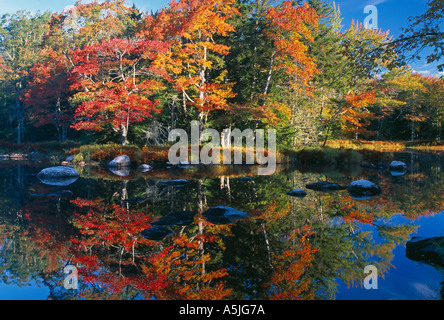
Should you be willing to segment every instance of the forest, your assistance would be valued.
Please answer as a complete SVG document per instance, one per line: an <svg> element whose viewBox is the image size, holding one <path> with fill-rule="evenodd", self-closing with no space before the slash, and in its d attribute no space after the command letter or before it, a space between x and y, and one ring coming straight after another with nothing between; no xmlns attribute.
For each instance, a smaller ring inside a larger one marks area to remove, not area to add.
<svg viewBox="0 0 444 320"><path fill-rule="evenodd" d="M172 0L168 6L156 12L142 12L134 6L128 7L123 0L85 3L79 1L70 9L60 13L20 11L0 16L0 120L4 125L0 127L1 149L44 142L73 143L77 145L131 144L139 148L168 144L168 132L176 128L189 129L191 121L198 120L202 128L277 129L278 148L289 149L302 146L324 146L331 141L441 141L443 127L444 79L415 72L408 62L421 56L429 62L439 62L442 57L442 33L439 28L443 15L443 1L429 1L427 11L413 18L397 40L384 31L367 28L355 21L348 27L343 25L340 8L333 2L319 0L274 2L267 0ZM424 57L423 48L431 49L431 53Z"/></svg>

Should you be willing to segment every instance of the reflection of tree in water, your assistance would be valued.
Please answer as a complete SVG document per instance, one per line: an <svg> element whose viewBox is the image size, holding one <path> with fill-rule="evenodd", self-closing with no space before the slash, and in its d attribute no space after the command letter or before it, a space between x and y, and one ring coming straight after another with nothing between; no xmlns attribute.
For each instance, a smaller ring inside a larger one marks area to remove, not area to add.
<svg viewBox="0 0 444 320"><path fill-rule="evenodd" d="M331 180L343 184L351 183L348 175L336 172L325 174L295 171L263 177L259 176L239 179L227 176L192 180L185 186L180 187L162 184L160 179L148 179L105 181L86 181L88 188L81 185L72 191L75 195L71 200L62 198L58 208L56 198L36 197L22 208L22 218L12 203L2 199L1 224L2 231L1 256L3 274L9 276L2 280L28 284L34 279L41 279L51 292L51 298L130 299L137 297L167 299L333 299L340 279L352 286L362 284L364 266L371 264L377 266L379 274L383 276L390 268L395 246L404 244L415 230L413 225L392 223L389 218L399 213L415 218L428 213L438 205L431 200L441 197L440 172L436 175L405 175L403 184L393 182L390 176L373 172L364 172L360 174L378 183L384 192L379 196L365 201L354 201L346 191L323 193L310 191L304 199L286 196L287 191L320 180ZM151 227L151 222L171 212L185 210L195 213L194 223L170 226L174 234L160 241L152 241L141 236L141 231ZM208 209L222 204L250 214L250 218L227 224L211 224L200 214ZM63 267L68 262L79 266L80 290L70 291L63 289ZM146 202L121 201L138 197L148 198ZM408 190L420 190L419 196L411 198ZM47 192L34 185L29 193Z"/></svg>

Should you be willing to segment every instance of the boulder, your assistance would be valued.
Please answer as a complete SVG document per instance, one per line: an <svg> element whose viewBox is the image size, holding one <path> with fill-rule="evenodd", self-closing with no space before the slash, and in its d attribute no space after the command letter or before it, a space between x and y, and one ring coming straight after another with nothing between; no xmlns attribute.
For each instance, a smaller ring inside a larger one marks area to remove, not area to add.
<svg viewBox="0 0 444 320"><path fill-rule="evenodd" d="M127 155L120 155L108 163L108 167L115 168L128 168L131 166L130 159Z"/></svg>
<svg viewBox="0 0 444 320"><path fill-rule="evenodd" d="M407 170L407 167L405 163L401 161L392 161L390 165L390 171L393 176L397 176L405 174Z"/></svg>
<svg viewBox="0 0 444 320"><path fill-rule="evenodd" d="M74 156L70 155L66 157L65 161L68 162L72 162L74 160Z"/></svg>
<svg viewBox="0 0 444 320"><path fill-rule="evenodd" d="M306 188L317 191L331 191L344 190L348 188L335 183L331 183L326 181L321 181L319 182L313 183L306 185Z"/></svg>
<svg viewBox="0 0 444 320"><path fill-rule="evenodd" d="M207 210L202 214L208 222L215 224L226 224L235 223L237 220L246 218L250 215L248 214L230 207L222 206L217 206L211 208Z"/></svg>
<svg viewBox="0 0 444 320"><path fill-rule="evenodd" d="M45 184L57 186L65 186L69 185L73 183L78 179L80 175L74 168L67 166L55 166L57 167L52 167L41 170L37 175L38 179Z"/></svg>
<svg viewBox="0 0 444 320"><path fill-rule="evenodd" d="M367 180L362 179L362 180L353 181L347 188L348 192L353 199L362 200L364 200L372 198L380 194L381 190L379 186L372 182Z"/></svg>
<svg viewBox="0 0 444 320"><path fill-rule="evenodd" d="M147 172L151 170L153 168L150 165L146 164L141 164L140 166L139 164L138 170L142 172Z"/></svg>
<svg viewBox="0 0 444 320"><path fill-rule="evenodd" d="M307 194L307 192L305 190L301 189L294 189L292 190L288 192L287 191L287 195L291 195L290 196L302 198L306 196Z"/></svg>
<svg viewBox="0 0 444 320"><path fill-rule="evenodd" d="M434 266L444 267L444 237L436 236L438 237L423 238L425 237L414 237L406 243L406 257L411 260L425 263Z"/></svg>

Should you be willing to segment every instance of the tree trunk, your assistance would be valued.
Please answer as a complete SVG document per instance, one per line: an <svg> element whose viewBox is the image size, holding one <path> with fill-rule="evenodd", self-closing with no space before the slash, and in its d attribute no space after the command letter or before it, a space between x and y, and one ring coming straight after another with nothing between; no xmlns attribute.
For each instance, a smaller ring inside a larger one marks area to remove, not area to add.
<svg viewBox="0 0 444 320"><path fill-rule="evenodd" d="M122 123L121 128L121 145L127 145L129 144L128 135L128 124L124 125Z"/></svg>
<svg viewBox="0 0 444 320"><path fill-rule="evenodd" d="M264 106L266 101L266 96L268 93L269 88L271 80L273 67L274 65L274 57L276 53L276 51L273 51L272 56L271 54L270 62L267 79L264 91L264 95L263 104Z"/></svg>

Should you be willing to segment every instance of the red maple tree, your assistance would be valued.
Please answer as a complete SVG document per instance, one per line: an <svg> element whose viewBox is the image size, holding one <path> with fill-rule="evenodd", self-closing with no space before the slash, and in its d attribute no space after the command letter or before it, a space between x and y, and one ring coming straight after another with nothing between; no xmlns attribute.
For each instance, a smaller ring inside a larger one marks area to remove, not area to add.
<svg viewBox="0 0 444 320"><path fill-rule="evenodd" d="M82 49L78 49L73 52L75 66L73 70L74 82L70 89L78 91L73 100L78 106L74 116L77 121L72 127L77 130L89 130L102 131L108 124L117 132L121 132L121 141L123 145L128 144L128 132L130 124L144 121L147 117L151 117L153 112L161 112L157 108L159 101L151 98L153 94L162 87L161 76L163 74L161 66L155 61L159 54L167 50L168 46L165 42L153 40L129 40L116 38L109 40L105 40L99 44L86 46Z"/></svg>

